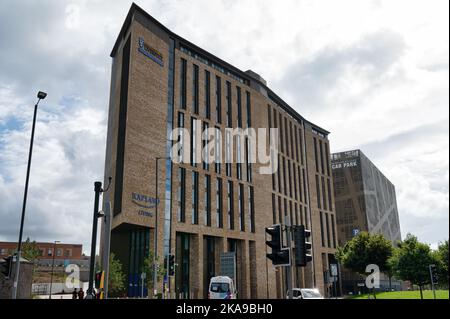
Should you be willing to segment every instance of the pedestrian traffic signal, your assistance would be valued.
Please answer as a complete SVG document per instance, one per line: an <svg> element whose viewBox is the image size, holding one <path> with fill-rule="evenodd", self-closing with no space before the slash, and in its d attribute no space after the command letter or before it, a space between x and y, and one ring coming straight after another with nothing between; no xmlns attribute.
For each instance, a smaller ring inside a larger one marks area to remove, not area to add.
<svg viewBox="0 0 450 319"><path fill-rule="evenodd" d="M265 255L272 261L273 266L283 266L290 265L290 248L282 248L281 233L281 225L277 224L272 226L265 229L266 233L270 235L272 240L266 241L266 245L271 248L271 253Z"/></svg>
<svg viewBox="0 0 450 319"><path fill-rule="evenodd" d="M175 274L175 255L171 254L170 256L169 254L169 276L174 276Z"/></svg>
<svg viewBox="0 0 450 319"><path fill-rule="evenodd" d="M5 258L3 263L0 264L0 270L3 275L7 278L9 278L10 274L12 257L10 256L6 258Z"/></svg>
<svg viewBox="0 0 450 319"><path fill-rule="evenodd" d="M432 284L437 284L438 282L438 273L436 265L433 264L429 266L430 270L431 280L432 280Z"/></svg>
<svg viewBox="0 0 450 319"><path fill-rule="evenodd" d="M294 226L294 231L295 253L295 265L299 267L306 267L307 263L312 261L312 255L311 251L312 247L311 243L308 239L311 235L310 230L305 229L304 225L300 225L298 226Z"/></svg>
<svg viewBox="0 0 450 319"><path fill-rule="evenodd" d="M102 271L98 272L96 272L95 277L95 288L97 289L101 288L100 287L102 276Z"/></svg>

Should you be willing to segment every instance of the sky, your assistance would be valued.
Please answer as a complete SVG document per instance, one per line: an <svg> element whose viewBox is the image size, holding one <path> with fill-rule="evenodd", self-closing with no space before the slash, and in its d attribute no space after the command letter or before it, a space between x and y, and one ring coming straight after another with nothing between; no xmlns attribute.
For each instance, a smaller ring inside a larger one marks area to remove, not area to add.
<svg viewBox="0 0 450 319"><path fill-rule="evenodd" d="M174 32L242 70L252 69L268 81L268 86L307 119L331 132L329 138L332 152L361 149L396 187L402 237L411 232L434 247L449 236L449 2L445 0L307 0L236 0L137 0L137 4ZM82 243L84 252L89 252L94 197L93 181L103 180L111 63L109 55L131 4L123 0L60 1L3 0L0 9L0 240L17 241L22 204L34 103L39 90L47 91L48 97L39 104L24 232L24 238L40 241L58 240L68 243Z"/></svg>

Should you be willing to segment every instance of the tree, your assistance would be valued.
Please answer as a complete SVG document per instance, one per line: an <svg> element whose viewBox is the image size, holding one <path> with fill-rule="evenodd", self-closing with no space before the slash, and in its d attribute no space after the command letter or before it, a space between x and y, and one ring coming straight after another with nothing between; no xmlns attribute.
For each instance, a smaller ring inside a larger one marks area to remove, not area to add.
<svg viewBox="0 0 450 319"><path fill-rule="evenodd" d="M392 256L393 248L392 243L388 240L384 238L382 234L376 234L372 235L366 232L361 232L345 244L344 247L338 247L336 257L341 263L345 267L363 276L366 276L366 267L371 264L374 264L378 266L381 272L389 272L390 268L388 262L389 258ZM374 298L376 298L374 290Z"/></svg>
<svg viewBox="0 0 450 319"><path fill-rule="evenodd" d="M432 255L431 249L427 244L419 242L416 236L408 233L405 240L399 244L398 248L394 250L394 253L389 262L396 276L400 279L410 281L411 283L419 286L421 297L423 300L423 294L422 289L424 285L429 283L430 281L429 265L436 262Z"/></svg>
<svg viewBox="0 0 450 319"><path fill-rule="evenodd" d="M39 256L41 256L41 252L38 247L36 241L31 242L30 238L27 238L25 242L23 243L22 248L22 254L21 252L22 257L26 259L34 264L34 263Z"/></svg>
<svg viewBox="0 0 450 319"><path fill-rule="evenodd" d="M108 286L109 292L108 292L110 296L120 296L123 292L125 288L125 275L122 270L122 266L121 262L117 259L116 259L114 254L112 253L110 254L109 275L109 284Z"/></svg>
<svg viewBox="0 0 450 319"><path fill-rule="evenodd" d="M142 271L144 273L146 273L147 283L147 287L148 291L152 291L154 286L154 262L153 260L154 256L152 251L150 251L148 256L144 259L144 265ZM163 262L160 261L159 256L157 256L156 259L156 266L157 270L156 274L157 278L157 282L163 278L166 272Z"/></svg>
<svg viewBox="0 0 450 319"><path fill-rule="evenodd" d="M433 252L434 257L437 263L436 263L438 270L439 283L441 286L448 287L449 283L449 274L448 270L449 262L449 251L448 240L439 243L437 250Z"/></svg>

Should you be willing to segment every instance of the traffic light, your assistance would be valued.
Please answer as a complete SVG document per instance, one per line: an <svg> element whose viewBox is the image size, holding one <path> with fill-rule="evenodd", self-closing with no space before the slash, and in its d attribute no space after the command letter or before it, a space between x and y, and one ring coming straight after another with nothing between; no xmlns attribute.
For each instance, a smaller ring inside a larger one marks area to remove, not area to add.
<svg viewBox="0 0 450 319"><path fill-rule="evenodd" d="M274 266L281 266L290 265L290 252L289 248L283 248L281 240L281 225L277 224L266 228L265 230L271 237L271 241L266 241L266 245L267 245L271 248L272 252L266 255L272 262Z"/></svg>
<svg viewBox="0 0 450 319"><path fill-rule="evenodd" d="M100 287L102 276L102 271L98 271L100 272L96 272L95 277L95 288L97 289L101 288Z"/></svg>
<svg viewBox="0 0 450 319"><path fill-rule="evenodd" d="M171 254L170 256L169 254L169 276L174 276L175 274L175 255Z"/></svg>
<svg viewBox="0 0 450 319"><path fill-rule="evenodd" d="M432 284L434 284L434 285L438 283L438 273L436 265L433 264L429 266L430 270L431 280L432 280Z"/></svg>
<svg viewBox="0 0 450 319"><path fill-rule="evenodd" d="M6 278L9 278L11 269L12 257L10 256L4 259L5 261L4 263L0 264L0 269L3 274Z"/></svg>
<svg viewBox="0 0 450 319"><path fill-rule="evenodd" d="M294 226L294 231L295 253L295 265L301 267L306 267L307 263L312 261L312 256L311 251L312 247L311 243L308 239L311 235L310 230L306 230L304 225L300 225L298 226Z"/></svg>

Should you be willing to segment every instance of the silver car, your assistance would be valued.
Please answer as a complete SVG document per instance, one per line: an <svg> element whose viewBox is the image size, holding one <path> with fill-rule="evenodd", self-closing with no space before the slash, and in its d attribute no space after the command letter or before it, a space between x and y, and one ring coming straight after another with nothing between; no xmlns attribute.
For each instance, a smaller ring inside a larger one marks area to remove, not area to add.
<svg viewBox="0 0 450 319"><path fill-rule="evenodd" d="M324 299L324 298L320 293L318 289L306 288L293 288L293 299Z"/></svg>

